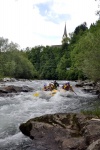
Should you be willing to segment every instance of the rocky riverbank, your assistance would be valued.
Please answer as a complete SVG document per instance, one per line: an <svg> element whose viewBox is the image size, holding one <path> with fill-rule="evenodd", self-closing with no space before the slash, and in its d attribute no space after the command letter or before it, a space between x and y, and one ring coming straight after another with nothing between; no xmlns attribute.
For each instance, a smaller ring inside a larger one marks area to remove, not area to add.
<svg viewBox="0 0 100 150"><path fill-rule="evenodd" d="M32 139L33 145L33 147L37 150L100 150L100 119L96 118L94 120L94 116L88 116L81 114L69 113L65 113L63 114L52 114L46 115L39 117L34 118L29 120L25 123L22 123L19 127L20 131L25 135Z"/></svg>
<svg viewBox="0 0 100 150"><path fill-rule="evenodd" d="M100 98L100 82L94 83L96 82L90 81L80 81L78 82L77 82L75 86L78 88L79 87L80 87L84 90L83 91L97 95L98 98Z"/></svg>

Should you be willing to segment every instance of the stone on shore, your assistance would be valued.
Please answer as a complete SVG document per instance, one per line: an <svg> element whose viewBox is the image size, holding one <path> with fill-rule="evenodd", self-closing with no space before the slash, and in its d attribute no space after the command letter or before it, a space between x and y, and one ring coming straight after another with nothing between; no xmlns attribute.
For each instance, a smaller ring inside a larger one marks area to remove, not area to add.
<svg viewBox="0 0 100 150"><path fill-rule="evenodd" d="M90 150L89 147L93 144L92 148L94 145L93 143L100 139L100 120L96 119L92 119L93 116L87 116L82 114L68 113L58 113L56 114L50 114L38 117L31 119L25 123L22 123L19 127L20 131L25 135L29 137L33 140L33 144L36 149L41 150L73 150ZM97 144L99 148L95 150L100 150L100 143L99 145L97 141ZM96 143L95 142L95 147L96 147ZM90 149L93 150L95 149ZM35 146L36 144L36 148Z"/></svg>
<svg viewBox="0 0 100 150"><path fill-rule="evenodd" d="M10 85L8 86L4 86L0 87L0 96L6 96L7 94L11 95L9 94L14 93L26 92L30 92L34 90L34 89L27 86L17 87L19 86Z"/></svg>

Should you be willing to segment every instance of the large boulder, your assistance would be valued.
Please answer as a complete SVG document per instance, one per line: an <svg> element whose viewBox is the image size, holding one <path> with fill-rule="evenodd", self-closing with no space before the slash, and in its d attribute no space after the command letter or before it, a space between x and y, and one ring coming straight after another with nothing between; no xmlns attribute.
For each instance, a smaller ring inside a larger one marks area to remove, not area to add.
<svg viewBox="0 0 100 150"><path fill-rule="evenodd" d="M78 150L86 150L93 142L98 140L100 137L100 120L96 119L92 119L93 116L88 116L81 114L69 113L65 113L63 114L52 114L46 115L39 117L34 118L29 120L25 123L22 123L19 127L20 131L25 135L29 137L33 140L33 144L36 149L41 150L47 150L45 149L52 150L73 150L71 149ZM37 146L34 145L38 145L38 149Z"/></svg>

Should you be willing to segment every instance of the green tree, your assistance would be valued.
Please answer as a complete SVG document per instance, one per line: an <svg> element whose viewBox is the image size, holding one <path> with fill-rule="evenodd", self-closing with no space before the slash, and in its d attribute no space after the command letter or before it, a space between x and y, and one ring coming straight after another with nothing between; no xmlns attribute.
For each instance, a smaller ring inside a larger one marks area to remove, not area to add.
<svg viewBox="0 0 100 150"><path fill-rule="evenodd" d="M81 37L75 46L72 52L71 53L71 58L73 63L73 67L78 69L78 70L83 72L84 74L84 75L93 80L96 81L100 80L100 51L99 46L100 48L100 24L98 21L95 26L96 30L94 30L90 28L90 29L85 35Z"/></svg>
<svg viewBox="0 0 100 150"><path fill-rule="evenodd" d="M63 55L63 56L57 66L57 67L56 71L58 75L58 79L66 79L66 75L67 67L67 60L65 55Z"/></svg>
<svg viewBox="0 0 100 150"><path fill-rule="evenodd" d="M8 46L8 39L4 39L3 37L0 37L0 52L6 51L6 50Z"/></svg>

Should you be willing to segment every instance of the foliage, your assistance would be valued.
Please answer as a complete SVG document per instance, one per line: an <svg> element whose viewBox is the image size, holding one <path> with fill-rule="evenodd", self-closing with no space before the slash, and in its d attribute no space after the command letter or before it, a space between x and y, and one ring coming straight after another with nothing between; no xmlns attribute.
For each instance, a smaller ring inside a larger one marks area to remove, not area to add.
<svg viewBox="0 0 100 150"><path fill-rule="evenodd" d="M93 106L94 107L89 110L82 110L81 112L86 115L90 115L97 116L99 119L100 117L100 103L97 103Z"/></svg>
<svg viewBox="0 0 100 150"><path fill-rule="evenodd" d="M80 32L80 34L85 33L83 32L87 30L87 25L85 21L84 23L75 28L74 34L78 35Z"/></svg>
<svg viewBox="0 0 100 150"><path fill-rule="evenodd" d="M2 43L1 47L2 51L0 53L0 77L8 76L10 77L21 78L25 78L23 79L28 78L26 79L37 77L37 73L34 67L30 61L23 55L22 55L23 53L17 50L16 44L11 43L9 44L8 45L6 41L6 45L6 50L3 49L5 44L5 42L1 42ZM3 38L1 38L1 41L4 41ZM4 45L2 44L4 43Z"/></svg>
<svg viewBox="0 0 100 150"><path fill-rule="evenodd" d="M73 33L69 35L71 35L70 44L71 47L73 45L71 44L76 44L77 42L80 38L81 37L82 37L87 30L88 30L86 22L84 22L84 23L76 27Z"/></svg>
<svg viewBox="0 0 100 150"><path fill-rule="evenodd" d="M56 70L58 75L58 79L66 79L66 69L67 69L66 65L67 61L65 57L65 54L61 59L57 66L57 69Z"/></svg>
<svg viewBox="0 0 100 150"><path fill-rule="evenodd" d="M4 39L3 37L0 37L0 52L5 51L7 48L8 43L8 39Z"/></svg>
<svg viewBox="0 0 100 150"><path fill-rule="evenodd" d="M100 20L100 0L94 0L98 2L98 10L96 11L96 15L98 15L99 16L99 20Z"/></svg>
<svg viewBox="0 0 100 150"><path fill-rule="evenodd" d="M2 61L3 60L1 64L3 65L0 67L0 69L1 69L4 76L8 76L18 78L25 78L23 79L28 78L34 78L36 74L36 72L33 66L29 60L21 55L19 54L21 53L15 52L5 52L7 53L2 53L2 59L3 57ZM6 62L4 62L4 60L6 57Z"/></svg>
<svg viewBox="0 0 100 150"><path fill-rule="evenodd" d="M95 29L95 33L92 28L92 30L91 29L85 34L80 39L75 46L72 52L71 53L71 57L73 61L73 66L80 70L82 70L84 74L85 75L89 78L97 82L98 81L100 80L100 68L99 70L100 66L100 41L99 43L100 39L100 23L98 23L97 24L97 32ZM98 29L98 24L99 24L99 28ZM92 32L90 31L93 31L93 32Z"/></svg>

